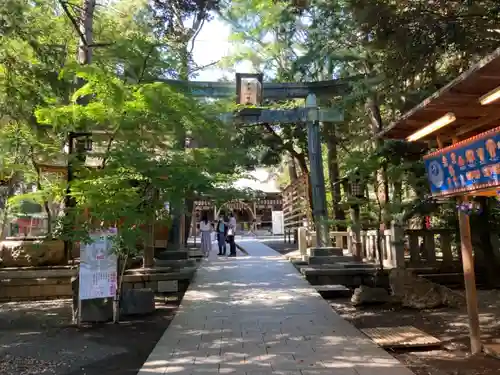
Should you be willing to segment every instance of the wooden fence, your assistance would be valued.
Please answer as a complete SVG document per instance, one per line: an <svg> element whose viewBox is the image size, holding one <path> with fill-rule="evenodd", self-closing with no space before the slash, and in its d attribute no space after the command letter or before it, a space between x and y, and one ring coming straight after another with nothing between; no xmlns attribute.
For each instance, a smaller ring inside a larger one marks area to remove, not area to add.
<svg viewBox="0 0 500 375"><path fill-rule="evenodd" d="M309 202L309 183L307 175L302 175L293 183L287 186L282 192L283 200L284 223L285 241L297 243L297 231L299 227L305 227L312 231L312 214Z"/></svg>
<svg viewBox="0 0 500 375"><path fill-rule="evenodd" d="M404 254L404 262L406 267L413 268L431 267L448 268L452 268L460 259L460 251L452 247L452 231L443 229L419 230L406 230L400 234L402 238L393 238L398 235L393 229L389 229L380 234L380 239L382 258L383 263L385 267L394 267L397 263L396 255L400 253ZM378 239L376 230L361 231L361 240L362 256L365 261L380 264L380 259L377 245ZM354 238L351 232L330 232L330 236L333 246L340 247L344 249L346 253L352 253L354 244ZM315 232L307 231L307 247L315 247ZM402 246L404 252L397 252L396 246Z"/></svg>

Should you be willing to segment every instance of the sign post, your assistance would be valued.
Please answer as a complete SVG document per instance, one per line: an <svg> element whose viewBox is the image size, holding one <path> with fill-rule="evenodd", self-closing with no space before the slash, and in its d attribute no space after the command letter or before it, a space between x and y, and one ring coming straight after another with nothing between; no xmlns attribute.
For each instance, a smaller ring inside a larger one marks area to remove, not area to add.
<svg viewBox="0 0 500 375"><path fill-rule="evenodd" d="M81 244L79 275L78 315L77 324L80 325L82 318L82 300L110 298L115 298L117 291L117 274L118 262L117 255L112 252L112 237L116 234L114 231L97 232L90 235L92 243L88 244Z"/></svg>
<svg viewBox="0 0 500 375"><path fill-rule="evenodd" d="M471 351L474 355L480 353L482 349L477 298L472 240L467 207L470 195L494 195L500 184L500 126L460 142L454 141L453 145L438 150L425 156L424 160L432 195L436 197L443 197L458 196L460 203L458 209L462 260L469 324Z"/></svg>

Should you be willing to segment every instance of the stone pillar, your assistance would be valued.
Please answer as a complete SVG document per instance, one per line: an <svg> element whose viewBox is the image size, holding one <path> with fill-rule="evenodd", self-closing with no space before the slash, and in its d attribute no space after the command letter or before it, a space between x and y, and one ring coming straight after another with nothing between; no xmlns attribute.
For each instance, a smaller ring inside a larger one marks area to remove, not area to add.
<svg viewBox="0 0 500 375"><path fill-rule="evenodd" d="M360 261L362 260L362 250L361 235L360 214L360 210L359 205L355 204L351 205L350 212L350 216L352 223L351 229L352 233L352 243L353 247L351 248L351 252L355 260Z"/></svg>
<svg viewBox="0 0 500 375"><path fill-rule="evenodd" d="M451 235L448 233L441 233L440 236L440 243L443 260L443 266L446 267L452 267L453 263L453 255L451 245Z"/></svg>
<svg viewBox="0 0 500 375"><path fill-rule="evenodd" d="M420 250L419 243L419 239L418 235L414 232L410 231L412 232L409 232L409 240L410 262L410 267L415 267L421 264Z"/></svg>
<svg viewBox="0 0 500 375"><path fill-rule="evenodd" d="M307 229L304 227L299 227L298 230L298 246L301 256L303 256L307 255Z"/></svg>
<svg viewBox="0 0 500 375"><path fill-rule="evenodd" d="M405 268L404 240L404 230L402 226L394 220L391 224L391 235L390 258L393 267L398 268Z"/></svg>
<svg viewBox="0 0 500 375"><path fill-rule="evenodd" d="M426 260L429 265L434 266L436 262L436 252L435 245L434 232L430 231L431 232L426 232L423 237L425 253L426 255Z"/></svg>
<svg viewBox="0 0 500 375"><path fill-rule="evenodd" d="M311 246L309 247L314 248L318 247L317 240L316 232L315 231L310 233L311 237Z"/></svg>

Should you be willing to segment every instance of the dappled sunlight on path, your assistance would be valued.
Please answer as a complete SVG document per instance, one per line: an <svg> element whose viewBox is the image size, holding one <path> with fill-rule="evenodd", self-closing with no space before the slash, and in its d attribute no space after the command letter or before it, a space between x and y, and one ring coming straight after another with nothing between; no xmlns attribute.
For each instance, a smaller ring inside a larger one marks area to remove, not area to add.
<svg viewBox="0 0 500 375"><path fill-rule="evenodd" d="M240 244L250 255L234 258L218 257L214 254L204 261L185 296L178 313L138 375L157 374L231 374L256 375L271 374L304 375L322 374L343 375L412 375L410 371L338 315L300 275L291 264L265 245L256 241L241 241Z"/></svg>

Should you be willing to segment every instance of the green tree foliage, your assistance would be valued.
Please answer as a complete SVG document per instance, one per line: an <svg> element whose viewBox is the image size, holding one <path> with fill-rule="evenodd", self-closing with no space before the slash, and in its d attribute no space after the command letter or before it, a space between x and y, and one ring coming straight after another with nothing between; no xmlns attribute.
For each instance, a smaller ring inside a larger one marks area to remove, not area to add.
<svg viewBox="0 0 500 375"><path fill-rule="evenodd" d="M69 132L92 134L92 151L84 153L82 149L71 157L75 178L71 185L71 193L77 203L67 217L58 219L56 234L64 239L85 240L89 230L102 225L120 225L119 241L125 248L135 248L138 237L145 236L144 225L150 222L153 214L166 217L164 203L178 200L189 194L220 196L234 195L234 190L223 191L231 181L253 165L254 158L250 150L235 148L232 126L220 122L217 117L223 104L202 102L185 92L154 80L177 73L176 52L165 43L166 34L160 35L155 22L157 15L146 2L134 2L123 0L97 9L94 22L93 63L86 66L76 65L74 52L80 38L72 22L79 8L73 4L64 10L57 1L30 2L7 1L7 10L0 15L1 44L0 61L0 105L2 109L2 180L11 186L7 196L15 194L14 176L24 184L33 182L37 187L35 192L14 197L10 203L17 205L28 199L40 204L61 200L65 193L64 179L52 179L40 169L41 163L66 165L65 147ZM176 136L181 132L203 141L201 147L184 151L176 147ZM79 103L81 97L88 98L84 106ZM75 91L77 81L85 83ZM186 2L186 7L183 11L190 12L191 8Z"/></svg>
<svg viewBox="0 0 500 375"><path fill-rule="evenodd" d="M233 38L238 45L231 62L244 60L251 61L256 71L265 71L269 80L286 81L306 81L350 78L350 89L347 95L333 96L320 104L340 107L344 110L345 122L324 128L324 139L328 150L325 154L325 169L329 170L331 182L330 194L334 205L340 191L340 177L361 171L368 186L365 212L371 216L370 226L378 227L377 220L421 218L433 212L445 214L446 209L430 199L421 157L427 150L419 145L408 145L403 142L386 142L374 136L398 117L458 75L480 58L497 48L500 35L497 29L499 10L497 2L492 1L424 2L420 1L316 0L307 2L308 6L297 10L291 2L262 0L256 1L239 0L224 5L222 12L233 28ZM277 133L281 141L307 156L303 130L282 125ZM281 146L277 137L258 139L261 150L268 148L273 150L273 158L266 159L273 163L289 151Z"/></svg>

